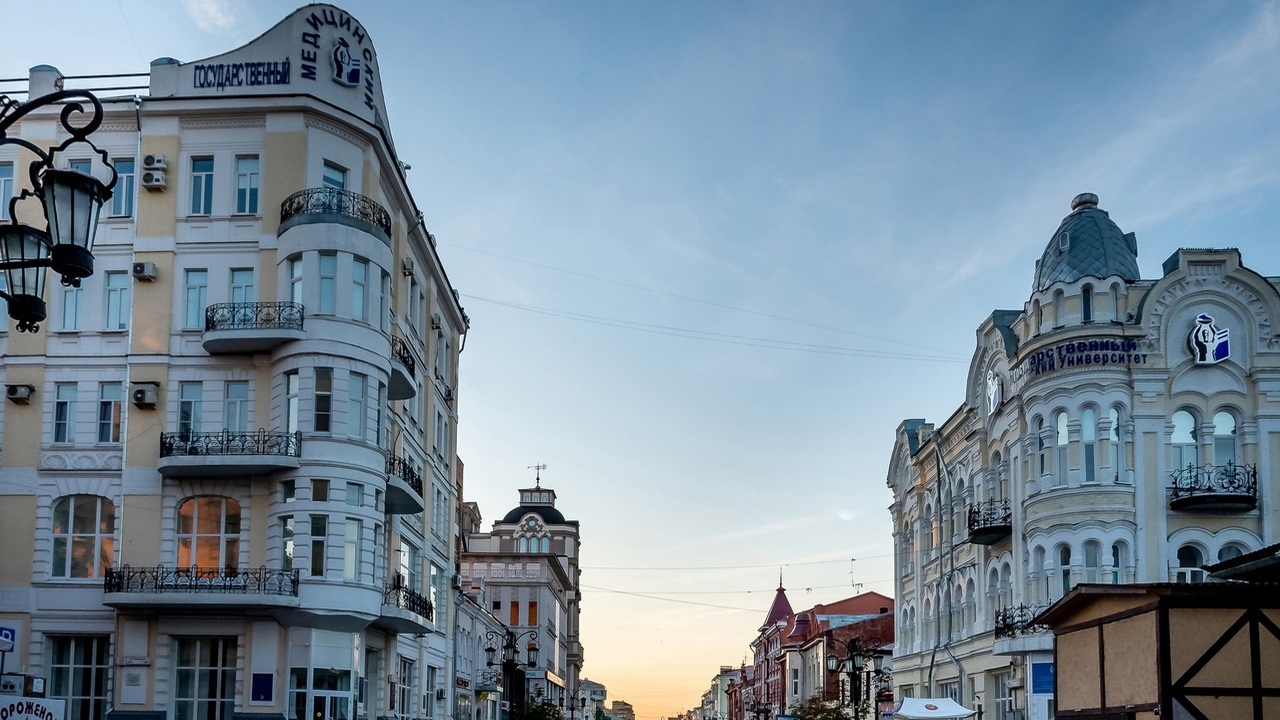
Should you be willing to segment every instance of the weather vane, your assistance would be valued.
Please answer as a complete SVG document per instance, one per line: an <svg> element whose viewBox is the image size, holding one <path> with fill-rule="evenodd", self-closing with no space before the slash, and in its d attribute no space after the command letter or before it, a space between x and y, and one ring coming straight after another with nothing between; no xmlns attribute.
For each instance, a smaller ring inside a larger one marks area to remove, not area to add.
<svg viewBox="0 0 1280 720"><path fill-rule="evenodd" d="M535 469L535 484L537 488L540 488L540 471L547 468L547 464L536 464L533 466L526 466L531 469Z"/></svg>

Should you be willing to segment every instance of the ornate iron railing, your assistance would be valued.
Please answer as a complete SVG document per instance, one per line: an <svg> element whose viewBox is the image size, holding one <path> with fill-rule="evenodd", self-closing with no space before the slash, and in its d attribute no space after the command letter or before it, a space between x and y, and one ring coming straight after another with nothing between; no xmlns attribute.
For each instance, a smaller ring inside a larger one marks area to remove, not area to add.
<svg viewBox="0 0 1280 720"><path fill-rule="evenodd" d="M1018 605L998 610L995 619L995 638L1010 638L1041 633L1050 630L1047 626L1033 622L1036 616L1045 610L1047 605Z"/></svg>
<svg viewBox="0 0 1280 720"><path fill-rule="evenodd" d="M218 303L206 307L205 331L239 329L280 329L301 330L303 326L303 305L295 302L246 302L242 303Z"/></svg>
<svg viewBox="0 0 1280 720"><path fill-rule="evenodd" d="M1229 462L1224 465L1187 466L1173 472L1172 499L1218 494L1245 495L1257 499L1257 471L1256 466L1237 465Z"/></svg>
<svg viewBox="0 0 1280 720"><path fill-rule="evenodd" d="M406 586L400 585L392 585L385 588L383 604L412 612L421 616L429 621L434 622L434 607L428 598Z"/></svg>
<svg viewBox="0 0 1280 720"><path fill-rule="evenodd" d="M161 566L137 568L127 565L106 571L103 590L107 593L182 593L251 594L290 596L298 596L299 570L286 571L262 567L249 569L192 567L182 568Z"/></svg>
<svg viewBox="0 0 1280 720"><path fill-rule="evenodd" d="M979 529L1012 524L1011 506L1008 500L990 500L968 506L967 529L971 533Z"/></svg>
<svg viewBox="0 0 1280 720"><path fill-rule="evenodd" d="M306 189L295 193L281 202L281 224L296 216L315 213L336 214L360 220L380 228L389 237L391 233L391 220L388 211L375 200L354 192L325 187Z"/></svg>
<svg viewBox="0 0 1280 720"><path fill-rule="evenodd" d="M390 476L398 477L407 484L421 497L423 492L422 480L420 476L413 466L402 458L398 456L388 456L386 467L386 473Z"/></svg>
<svg viewBox="0 0 1280 720"><path fill-rule="evenodd" d="M269 455L301 457L301 432L275 432L262 429L251 433L235 433L228 430L209 433L164 432L161 436L160 457L187 455Z"/></svg>
<svg viewBox="0 0 1280 720"><path fill-rule="evenodd" d="M406 341L398 335L392 335L391 340L391 353L393 358L405 366L411 379L415 376L416 368L416 361Z"/></svg>

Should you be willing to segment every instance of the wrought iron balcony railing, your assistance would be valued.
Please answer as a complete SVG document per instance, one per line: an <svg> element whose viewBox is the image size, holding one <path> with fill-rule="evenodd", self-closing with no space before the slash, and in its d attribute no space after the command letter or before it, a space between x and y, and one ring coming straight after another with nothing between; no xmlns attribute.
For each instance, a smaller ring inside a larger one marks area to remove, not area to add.
<svg viewBox="0 0 1280 720"><path fill-rule="evenodd" d="M1045 625L1033 623L1036 617L1046 609L1047 605L1032 606L1024 605L1017 605L998 610L995 619L995 638L1013 638L1046 632L1050 629Z"/></svg>
<svg viewBox="0 0 1280 720"><path fill-rule="evenodd" d="M300 303L290 302L244 302L242 303L220 303L211 305L206 308L205 331L259 329L276 329L303 330L303 307Z"/></svg>
<svg viewBox="0 0 1280 720"><path fill-rule="evenodd" d="M378 228L389 238L391 233L391 219L387 210L375 200L354 192L327 187L305 189L295 193L284 200L281 205L281 225L298 216L309 214L334 214L358 220Z"/></svg>
<svg viewBox="0 0 1280 720"><path fill-rule="evenodd" d="M1009 500L990 500L968 506L967 517L967 527L970 540L979 544L990 544L1011 533L1012 517L1011 506Z"/></svg>
<svg viewBox="0 0 1280 720"><path fill-rule="evenodd" d="M406 341L398 335L392 335L391 340L391 352L393 358L404 366L408 372L411 379L415 376L416 368L416 361Z"/></svg>
<svg viewBox="0 0 1280 720"><path fill-rule="evenodd" d="M262 567L250 569L220 568L182 568L161 566L137 568L126 565L120 568L107 570L103 589L107 593L181 593L252 594L290 596L298 596L299 570L286 571Z"/></svg>
<svg viewBox="0 0 1280 720"><path fill-rule="evenodd" d="M406 586L400 585L393 585L386 588L384 594L383 604L412 612L434 623L434 607L428 598Z"/></svg>
<svg viewBox="0 0 1280 720"><path fill-rule="evenodd" d="M301 432L275 432L261 429L251 433L235 433L228 430L209 433L164 432L161 436L160 458L182 455L233 455L238 456L271 455L301 457Z"/></svg>
<svg viewBox="0 0 1280 720"><path fill-rule="evenodd" d="M1186 466L1173 472L1172 497L1174 501L1202 496L1228 495L1233 496L1245 496L1257 500L1257 466L1238 465L1229 462L1223 465Z"/></svg>
<svg viewBox="0 0 1280 720"><path fill-rule="evenodd" d="M423 487L421 477L411 464L400 457L392 455L388 457L386 465L386 472L388 476L397 477L404 481L418 496L422 497Z"/></svg>

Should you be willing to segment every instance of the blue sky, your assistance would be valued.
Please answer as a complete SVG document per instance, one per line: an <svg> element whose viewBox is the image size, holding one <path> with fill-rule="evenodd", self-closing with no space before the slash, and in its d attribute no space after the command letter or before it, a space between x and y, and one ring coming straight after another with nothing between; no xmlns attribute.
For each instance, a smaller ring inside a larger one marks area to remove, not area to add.
<svg viewBox="0 0 1280 720"><path fill-rule="evenodd" d="M474 324L462 357L459 443L468 489L489 521L507 511L539 461L566 514L583 522L585 672L651 720L692 706L720 665L740 663L770 601L780 563L797 609L869 588L891 594L889 495L884 483L894 428L907 416L942 421L959 405L976 326L995 308L1020 308L1030 290L1034 262L1077 192L1095 192L1123 230L1136 232L1144 278L1179 246L1237 246L1247 264L1266 275L1280 275L1275 229L1280 223L1280 9L1273 3L662 2L347 2L377 46L393 131L418 201ZM50 62L69 74L143 71L154 56L195 60L245 43L285 16L296 3L267 0L163 2L19 3L7 12L35 28L62 22L63 47L33 33L11 34L0 77L23 76L29 65Z"/></svg>

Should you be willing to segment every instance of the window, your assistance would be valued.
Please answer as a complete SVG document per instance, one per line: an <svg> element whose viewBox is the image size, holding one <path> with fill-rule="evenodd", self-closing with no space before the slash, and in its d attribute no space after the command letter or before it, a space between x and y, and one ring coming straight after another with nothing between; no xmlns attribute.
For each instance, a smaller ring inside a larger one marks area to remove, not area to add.
<svg viewBox="0 0 1280 720"><path fill-rule="evenodd" d="M1111 582L1114 584L1119 584L1124 581L1125 571L1125 547L1120 543L1113 543L1111 548L1112 562L1112 575Z"/></svg>
<svg viewBox="0 0 1280 720"><path fill-rule="evenodd" d="M64 720L102 720L110 701L108 685L108 675L110 666L109 645L109 635L88 635L68 636L46 635L51 651L49 697L63 700L65 704Z"/></svg>
<svg viewBox="0 0 1280 720"><path fill-rule="evenodd" d="M352 276L351 314L353 319L363 321L367 320L367 310L366 306L367 300L368 261L358 258L353 259Z"/></svg>
<svg viewBox="0 0 1280 720"><path fill-rule="evenodd" d="M192 435L200 432L202 409L203 384L199 382L184 382L179 384L178 432L180 437L185 440L189 440Z"/></svg>
<svg viewBox="0 0 1280 720"><path fill-rule="evenodd" d="M1123 321L1120 289L1119 285L1112 285L1111 290L1112 308L1114 321L1119 322Z"/></svg>
<svg viewBox="0 0 1280 720"><path fill-rule="evenodd" d="M449 451L448 444L448 421L443 412L437 410L435 428L435 453L438 458L447 459Z"/></svg>
<svg viewBox="0 0 1280 720"><path fill-rule="evenodd" d="M1084 544L1085 566L1084 582L1089 583L1098 583L1100 580L1100 558L1101 546L1095 541L1089 541Z"/></svg>
<svg viewBox="0 0 1280 720"><path fill-rule="evenodd" d="M1173 429L1171 436L1172 464L1173 469L1182 469L1193 468L1199 466L1197 443L1195 428L1195 417L1188 412L1181 410L1174 413L1172 417Z"/></svg>
<svg viewBox="0 0 1280 720"><path fill-rule="evenodd" d="M349 397L348 420L349 435L362 440L366 440L367 416L367 391L368 379L366 375L352 372L349 376L349 384L348 393Z"/></svg>
<svg viewBox="0 0 1280 720"><path fill-rule="evenodd" d="M1096 482L1096 411L1091 408L1085 408L1082 413L1082 430L1084 474L1084 482Z"/></svg>
<svg viewBox="0 0 1280 720"><path fill-rule="evenodd" d="M1043 321L1043 313L1042 308L1038 300L1032 302L1032 317L1034 325L1033 333L1037 335L1042 331Z"/></svg>
<svg viewBox="0 0 1280 720"><path fill-rule="evenodd" d="M254 270L250 268L233 268L230 272L230 301L234 303L250 303L256 300L254 277Z"/></svg>
<svg viewBox="0 0 1280 720"><path fill-rule="evenodd" d="M1125 463L1125 453L1124 448L1120 441L1120 410L1113 406L1109 411L1109 423L1108 438L1110 442L1111 462L1114 472L1114 482L1119 483L1121 481Z"/></svg>
<svg viewBox="0 0 1280 720"><path fill-rule="evenodd" d="M312 482L312 500L316 502L328 502L330 499L330 484L328 479L314 479Z"/></svg>
<svg viewBox="0 0 1280 720"><path fill-rule="evenodd" d="M517 552L523 554L529 552L528 542L528 538L524 537L520 537L517 542Z"/></svg>
<svg viewBox="0 0 1280 720"><path fill-rule="evenodd" d="M75 443L75 428L76 402L78 390L76 383L58 383L55 388L55 397L53 439L53 443Z"/></svg>
<svg viewBox="0 0 1280 720"><path fill-rule="evenodd" d="M282 570L289 572L293 570L294 547L294 518L291 516L287 516L281 519L282 533L282 551L281 566Z"/></svg>
<svg viewBox="0 0 1280 720"><path fill-rule="evenodd" d="M448 506L448 499L444 490L439 486L433 484L432 523L432 533L438 537L443 538L448 537L447 526L449 517Z"/></svg>
<svg viewBox="0 0 1280 720"><path fill-rule="evenodd" d="M533 626L538 624L538 605L537 601L530 600L532 601L528 601L527 610L528 623L526 624Z"/></svg>
<svg viewBox="0 0 1280 720"><path fill-rule="evenodd" d="M345 190L347 179L347 170L326 160L323 165L322 182L323 187L339 190Z"/></svg>
<svg viewBox="0 0 1280 720"><path fill-rule="evenodd" d="M1066 485L1067 481L1068 445L1068 420L1065 412L1059 412L1055 418L1055 438L1056 442L1055 465L1055 476L1057 485L1062 486Z"/></svg>
<svg viewBox="0 0 1280 720"><path fill-rule="evenodd" d="M286 503L293 502L296 500L296 481L291 479L281 481L281 489L282 501Z"/></svg>
<svg viewBox="0 0 1280 720"><path fill-rule="evenodd" d="M191 189L190 215L210 215L212 207L214 158L204 157L206 158L193 158L191 168Z"/></svg>
<svg viewBox="0 0 1280 720"><path fill-rule="evenodd" d="M69 160L68 169L88 175L92 175L92 161L87 159Z"/></svg>
<svg viewBox="0 0 1280 720"><path fill-rule="evenodd" d="M416 300L421 295L418 289L417 279L411 276L406 279L406 292L404 300L408 323L416 331L420 331L420 316L422 311Z"/></svg>
<svg viewBox="0 0 1280 720"><path fill-rule="evenodd" d="M1055 328L1062 327L1065 321L1065 296L1063 290L1057 290L1053 296L1053 315L1054 313L1053 323Z"/></svg>
<svg viewBox="0 0 1280 720"><path fill-rule="evenodd" d="M358 507L363 504L363 493L364 487L362 483L347 482L345 489L345 502L349 505Z"/></svg>
<svg viewBox="0 0 1280 720"><path fill-rule="evenodd" d="M97 428L97 443L119 443L121 439L121 432L123 401L123 387L121 383L100 383Z"/></svg>
<svg viewBox="0 0 1280 720"><path fill-rule="evenodd" d="M174 720L232 720L235 700L237 641L235 637L200 637L196 638L177 638L176 680L173 699Z"/></svg>
<svg viewBox="0 0 1280 720"><path fill-rule="evenodd" d="M324 515L311 515L310 520L311 552L310 573L312 577L323 577L325 573L325 567L328 525L328 518Z"/></svg>
<svg viewBox="0 0 1280 720"><path fill-rule="evenodd" d="M398 684L394 685L396 693L396 705L393 709L400 718L410 718L412 714L411 702L415 694L414 689L416 674L414 661L400 655L399 662Z"/></svg>
<svg viewBox="0 0 1280 720"><path fill-rule="evenodd" d="M224 428L234 434L242 434L251 432L249 422L249 383L244 381L226 382L225 388L224 411Z"/></svg>
<svg viewBox="0 0 1280 720"><path fill-rule="evenodd" d="M436 335L435 370L435 376L443 380L447 380L449 376L448 368L449 352L448 343L442 331L437 331Z"/></svg>
<svg viewBox="0 0 1280 720"><path fill-rule="evenodd" d="M258 211L259 183L259 158L256 156L236 157L236 214L256 215Z"/></svg>
<svg viewBox="0 0 1280 720"><path fill-rule="evenodd" d="M303 270L301 258L291 258L288 262L290 301L298 304L302 304L302 274Z"/></svg>
<svg viewBox="0 0 1280 720"><path fill-rule="evenodd" d="M204 269L187 269L184 274L185 317L184 328L204 328L205 308L207 304L208 271Z"/></svg>
<svg viewBox="0 0 1280 720"><path fill-rule="evenodd" d="M90 495L74 495L61 498L54 504L52 533L53 539L52 578L100 578L112 567L114 544L114 528L115 516L113 503L106 498Z"/></svg>
<svg viewBox="0 0 1280 720"><path fill-rule="evenodd" d="M391 280L390 275L384 271L381 274L381 282L379 288L379 327L385 331L390 331L390 308Z"/></svg>
<svg viewBox="0 0 1280 720"><path fill-rule="evenodd" d="M317 432L331 432L332 376L332 368L315 368L315 384L313 422L313 430Z"/></svg>
<svg viewBox="0 0 1280 720"><path fill-rule="evenodd" d="M61 292L62 304L62 331L77 331L81 329L80 322L80 312L82 293L82 287L63 287Z"/></svg>
<svg viewBox="0 0 1280 720"><path fill-rule="evenodd" d="M344 579L350 581L358 580L360 573L360 558L362 527L362 522L355 518L347 518L344 524L345 537L344 542Z"/></svg>
<svg viewBox="0 0 1280 720"><path fill-rule="evenodd" d="M178 507L177 537L178 541L178 568L198 568L206 570L223 569L231 573L238 569L239 563L241 513L239 504L235 499L219 496L201 496L183 500Z"/></svg>
<svg viewBox="0 0 1280 720"><path fill-rule="evenodd" d="M10 219L9 210L9 202L14 194L14 167L13 163L0 163L0 220L6 220Z"/></svg>
<svg viewBox="0 0 1280 720"><path fill-rule="evenodd" d="M1008 672L994 673L991 678L993 689L989 696L995 709L994 718L1008 718L1013 710L1013 697L1009 684L1012 676Z"/></svg>
<svg viewBox="0 0 1280 720"><path fill-rule="evenodd" d="M430 585L428 589L429 596L429 600L433 609L437 608L441 608L440 601L442 590L440 586L440 582L443 575L443 571L431 562L429 572L429 581ZM442 623L446 614L443 612L435 613L435 623ZM513 615L518 613L518 603L513 603Z"/></svg>
<svg viewBox="0 0 1280 720"><path fill-rule="evenodd" d="M387 402L386 393L386 386L384 382L379 382L376 400L377 405L375 417L375 440L380 447L384 448L388 447L389 434L387 424L385 418L385 410Z"/></svg>
<svg viewBox="0 0 1280 720"><path fill-rule="evenodd" d="M791 693L793 697L799 697L800 693L800 669L792 667L791 670Z"/></svg>
<svg viewBox="0 0 1280 720"><path fill-rule="evenodd" d="M1093 291L1091 286L1084 286L1082 289L1082 323L1093 323Z"/></svg>
<svg viewBox="0 0 1280 720"><path fill-rule="evenodd" d="M1038 456L1038 476L1045 476L1047 469L1047 452L1044 425L1042 418L1036 418L1035 423L1035 432L1037 444Z"/></svg>
<svg viewBox="0 0 1280 720"><path fill-rule="evenodd" d="M123 271L109 271L105 273L106 301L106 330L127 330L129 318L131 314L129 275Z"/></svg>
<svg viewBox="0 0 1280 720"><path fill-rule="evenodd" d="M1059 562L1058 566L1061 583L1061 589L1063 594L1069 592L1073 584L1072 582L1071 563L1072 560L1070 547L1064 545L1059 548Z"/></svg>
<svg viewBox="0 0 1280 720"><path fill-rule="evenodd" d="M1236 424L1234 416L1227 412L1219 412L1214 415L1214 427L1213 444L1214 450L1213 463L1218 466L1235 465L1237 460L1236 453Z"/></svg>
<svg viewBox="0 0 1280 720"><path fill-rule="evenodd" d="M550 554L550 537L544 537L540 539L540 552L544 554Z"/></svg>
<svg viewBox="0 0 1280 720"><path fill-rule="evenodd" d="M117 173L117 183L112 195L111 216L120 217L132 216L135 191L136 172L134 159L114 158L113 163Z"/></svg>
<svg viewBox="0 0 1280 720"><path fill-rule="evenodd" d="M1238 546L1233 544L1229 544L1222 547L1218 553L1218 561L1221 562L1237 558L1243 555L1244 551Z"/></svg>
<svg viewBox="0 0 1280 720"><path fill-rule="evenodd" d="M1197 583L1204 581L1204 570L1200 568L1204 563L1204 557L1199 548L1191 545L1184 545L1178 549L1177 554L1178 567L1175 571L1175 582L1184 583Z"/></svg>
<svg viewBox="0 0 1280 720"><path fill-rule="evenodd" d="M298 371L289 371L284 376L286 407L285 418L286 432L293 433L298 432L299 414L299 395L300 385Z"/></svg>
<svg viewBox="0 0 1280 720"><path fill-rule="evenodd" d="M319 255L319 296L318 313L334 314L336 305L336 284L337 258L336 254L323 253Z"/></svg>
<svg viewBox="0 0 1280 720"><path fill-rule="evenodd" d="M416 591L421 590L420 563L417 548L402 539L399 554L399 578L401 583L407 583L407 587Z"/></svg>

